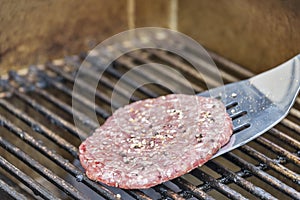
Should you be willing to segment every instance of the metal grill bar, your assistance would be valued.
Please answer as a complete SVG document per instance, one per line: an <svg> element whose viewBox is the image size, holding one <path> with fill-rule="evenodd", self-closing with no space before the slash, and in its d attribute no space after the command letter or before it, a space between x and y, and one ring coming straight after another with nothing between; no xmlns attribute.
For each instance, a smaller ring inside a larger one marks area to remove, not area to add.
<svg viewBox="0 0 300 200"><path fill-rule="evenodd" d="M230 152L226 154L225 153L224 157L232 161L237 164L242 168L249 170L252 174L256 176L268 184L269 184L274 187L295 199L299 199L300 198L300 194L294 189L288 186L282 182L277 179L276 179L262 170L254 165L248 162L241 158Z"/></svg>
<svg viewBox="0 0 300 200"><path fill-rule="evenodd" d="M25 94L18 91L10 86L7 85L7 87L9 87L16 96L24 101L33 108L39 112L47 117L52 123L64 128L67 130L72 134L77 137L82 138L86 138L87 136L88 135L79 130L75 130L77 129L70 123L60 117L46 108L42 106L34 100Z"/></svg>
<svg viewBox="0 0 300 200"><path fill-rule="evenodd" d="M128 98L132 101L136 101L138 100L136 97L119 87L114 85L114 84L111 80L104 76L103 75L99 81L99 83L100 83L109 89L112 90L116 91L117 93L126 98ZM65 72L61 69L50 63L51 64L46 65L46 68L49 69L54 72L61 76L70 82L73 83L75 82L75 78L71 75L70 74ZM92 90L89 85L87 85L79 80L78 85L82 85L83 89L85 87L89 88L87 90L93 91ZM74 68L78 69L80 65L75 63L72 63ZM94 74L93 78L95 79L97 78ZM97 95L98 91L97 93L96 91L96 97ZM110 100L107 102L110 103ZM100 96L99 98L101 99ZM67 63L68 65L68 62Z"/></svg>
<svg viewBox="0 0 300 200"><path fill-rule="evenodd" d="M139 100L138 98L119 87L114 85L110 80L103 76L102 76L99 82L108 88L108 89L113 90L118 94L126 98L126 99L130 99L130 101L135 101ZM45 65L48 67L47 68L61 76L70 82L74 84L75 80L75 78L71 75L65 72L59 68L50 63L51 64ZM96 91L95 96L100 99L102 100L109 105L110 105L115 108L121 107L118 105L114 102L113 102L106 96L102 94L97 90ZM89 92L94 92L90 85L89 85L85 83L80 80L77 80L77 84L84 89Z"/></svg>
<svg viewBox="0 0 300 200"><path fill-rule="evenodd" d="M196 54L196 55L192 53L196 52L200 52L197 50L195 50L190 47L184 46L181 44L176 43L176 41L171 41L171 39L167 40L169 41L162 41L162 43L169 45L172 47L176 46L176 49L181 49L182 51L189 52L188 59L200 63L204 66L210 64L203 59L202 59L198 57L202 55ZM147 51L153 55L154 55L163 60L166 60L170 62L173 66L179 67L183 66L181 70L185 70L190 67L186 67L185 63L181 61L178 57L167 55L170 57L165 57L161 51L154 50L150 49L145 50ZM236 78L232 76L232 75L226 72L227 71L220 70L221 73L223 78L230 82L235 81ZM212 74L214 73L208 66L207 68L203 67L201 71L203 71L205 75L206 74ZM212 79L208 80L207 80L209 85L212 86L219 86L219 83ZM159 47L162 45L154 41L157 47ZM119 44L117 44L117 49L123 47ZM164 46L162 46L162 49L164 49Z"/></svg>
<svg viewBox="0 0 300 200"><path fill-rule="evenodd" d="M60 100L56 98L52 95L43 91L36 87L35 86L34 90L45 98L52 102L55 102L57 106L58 106L63 109L67 112L72 115L74 113L81 121L85 122L85 125L89 125L93 129L95 129L98 125L94 122L88 119L88 117L77 111L72 109L70 106L64 103ZM60 83L55 81L48 76L42 72L40 70L39 75L39 76L43 78L48 84L50 84L58 89L62 91L70 96L72 96L72 91ZM11 73L10 77L14 79L16 81L22 84L26 84L33 87L34 85L24 78L15 73ZM94 104L87 99L83 97L74 94L73 97L81 101L84 105L88 105L92 110L94 105ZM108 113L98 106L95 106L95 111L104 118L106 118L110 115Z"/></svg>
<svg viewBox="0 0 300 200"><path fill-rule="evenodd" d="M117 60L116 60L113 66L116 68L118 68L114 66L119 66L126 67L128 69L132 69L134 73L138 76L144 78L142 79L149 80L151 82L157 82L155 76L151 74L143 73L139 71L135 70L135 66L137 66L133 63L133 59L130 57L121 57ZM169 90L166 86L162 85L159 85L158 87L166 91L170 91ZM163 71L161 71L159 72L163 74L167 76L165 77L170 77ZM146 64L148 63L143 63Z"/></svg>
<svg viewBox="0 0 300 200"><path fill-rule="evenodd" d="M139 91L145 94L150 97L156 97L159 95L154 92L144 87L140 87L140 85L136 82L133 80L129 79L126 77L121 79L130 86L137 89ZM116 70L110 67L108 68L104 71L115 77L119 79L122 77L122 74ZM81 72L85 73L92 78L93 78L96 80L98 79L97 75L94 74L96 73L92 73L92 70L86 70ZM96 64L98 62L91 59L88 61L95 66L99 66L101 70L102 67Z"/></svg>
<svg viewBox="0 0 300 200"><path fill-rule="evenodd" d="M192 194L194 197L205 200L213 200L214 198L210 196L202 190L201 189L197 187L185 180L181 178L176 178L178 179L174 179L173 181L175 184L180 186L180 188L182 188L186 190L188 194L189 193Z"/></svg>
<svg viewBox="0 0 300 200"><path fill-rule="evenodd" d="M230 180L248 191L258 197L262 199L278 199L276 198L261 188L257 187L250 182L239 176L230 170L224 167L220 164L214 161L211 161L207 163L207 166L221 174L225 177L230 179Z"/></svg>
<svg viewBox="0 0 300 200"><path fill-rule="evenodd" d="M37 182L31 178L29 177L24 173L2 157L1 155L0 157L0 166L11 174L13 175L17 178L25 185L32 190L35 194L40 196L45 199L50 200L56 200L59 198L57 198L49 191L42 186Z"/></svg>
<svg viewBox="0 0 300 200"><path fill-rule="evenodd" d="M13 105L6 101L2 99L0 99L0 105L14 115L20 119L28 125L34 130L44 135L51 140L70 153L75 157L77 157L78 151L77 153L77 148L70 143L59 136L47 128L43 125L39 123L20 110L14 107Z"/></svg>
<svg viewBox="0 0 300 200"><path fill-rule="evenodd" d="M128 68L129 69L134 69L136 65L133 62L133 58L144 64L151 63L151 60L150 60L145 57L141 57L137 55L137 52L134 52L129 55L132 57L121 57L117 60L115 61L119 64ZM177 79L176 81L175 77L172 77L168 72L162 71L157 72L161 74L162 74L166 77L181 84L186 87L189 87L189 85L186 85L186 83ZM156 81L156 76L154 75L144 73L140 73L137 71L136 73L140 76L145 78L154 82ZM190 83L193 88L197 91L202 91L205 89L197 85L194 83ZM162 87L164 86L159 86Z"/></svg>
<svg viewBox="0 0 300 200"><path fill-rule="evenodd" d="M92 130L93 130L98 127L98 124L82 113L69 106L69 105L63 102L62 101L51 94L45 91L38 88L35 88L35 92L40 95L47 100L52 103L56 105L63 110L71 115L72 115L82 122Z"/></svg>
<svg viewBox="0 0 300 200"><path fill-rule="evenodd" d="M147 89L146 87L142 86L141 86L136 82L133 80L128 79L123 77L122 80L129 85L134 88L135 88L145 95L149 97L153 98L158 96L158 94L152 91ZM108 68L106 72L110 74L112 76L118 79L120 79L122 76L122 74L113 68ZM94 73L90 73L94 70L85 70L87 71L82 71L92 78L96 79L98 77L94 75L96 74ZM125 66L130 69L132 67L128 66L128 64L127 62L123 62L124 66ZM145 74L143 75L146 77L148 78L146 79L152 80L153 78L147 76L149 75ZM90 59L91 64L95 63L97 64L97 61L92 61L94 60ZM94 65L95 66L99 67L98 66L98 65ZM143 62L146 63L146 61ZM100 68L102 67L100 66L99 66Z"/></svg>
<svg viewBox="0 0 300 200"><path fill-rule="evenodd" d="M39 141L37 141L29 134L19 128L1 116L0 117L0 121L5 128L6 128L20 138L36 149L50 159L61 167L75 177L83 177L82 182L89 186L91 188L96 192L102 196L103 196L109 199L115 199L113 193L104 187L94 182L89 180L89 179L82 175L82 172L70 163L70 162L51 150L49 150L46 146L42 145Z"/></svg>
<svg viewBox="0 0 300 200"><path fill-rule="evenodd" d="M175 192L174 192L168 188L163 185L159 185L161 186L155 186L153 187L154 189L155 190L160 193L161 193L163 197L168 197L172 199L184 200L186 198L184 198Z"/></svg>
<svg viewBox="0 0 300 200"><path fill-rule="evenodd" d="M99 81L99 83L100 83L106 87L117 92L120 95L126 98L130 98L131 101L137 101L138 99L134 96L114 85L109 79L104 76L103 75ZM70 74L65 72L61 69L50 63L46 65L46 68L49 69L57 74L61 76L68 81L72 83L76 82L75 81L75 78ZM102 100L108 104L110 104L112 103L108 97L102 94L97 90L96 91L95 96ZM87 84L79 80L77 80L77 84L84 89L89 92L94 92L92 88ZM115 105L116 106L112 105L115 107L119 107Z"/></svg>
<svg viewBox="0 0 300 200"><path fill-rule="evenodd" d="M89 107L89 108L93 110L93 108L95 109L96 113L100 115L101 117L105 119L109 117L110 116L105 110L91 102L90 100L84 97L80 96L77 94L72 94L72 90L69 89L62 84L53 80L48 77L45 76L47 82L59 90L60 90L66 94L81 102L85 105Z"/></svg>
<svg viewBox="0 0 300 200"><path fill-rule="evenodd" d="M131 195L133 197L138 200L151 200L153 199L149 197L142 192L138 190L128 190L127 193Z"/></svg>
<svg viewBox="0 0 300 200"><path fill-rule="evenodd" d="M290 113L290 114L298 119L300 119L300 111L296 110L295 108L291 108Z"/></svg>
<svg viewBox="0 0 300 200"><path fill-rule="evenodd" d="M290 145L295 148L295 149L300 150L300 142L291 137L280 131L276 129L273 128L269 130L269 133Z"/></svg>
<svg viewBox="0 0 300 200"><path fill-rule="evenodd" d="M0 180L0 190L4 191L5 192L12 198L16 200L26 200L27 198L22 194L16 191L15 188L12 187L5 182L1 179Z"/></svg>
<svg viewBox="0 0 300 200"><path fill-rule="evenodd" d="M55 97L51 94L37 87L34 87L34 92L40 95L49 101L53 103L68 113L72 116L73 115L76 117L86 125L90 127L93 130L98 127L98 124L95 122L89 119L87 116L80 112L74 109L67 104L63 102L59 99ZM30 86L34 86L34 85L24 78L19 76L20 75L16 75L12 77L15 79L13 80L21 80L23 84L24 83L25 83ZM69 93L66 94L71 94L73 93L66 88L65 90L69 92ZM44 81L47 81L51 78L47 77L47 78L43 76L46 80ZM103 114L107 115L109 114L105 113ZM104 109L103 112L105 112Z"/></svg>
<svg viewBox="0 0 300 200"><path fill-rule="evenodd" d="M12 145L1 137L0 138L0 145L8 151L19 158L21 160L32 168L39 173L44 177L54 184L59 188L72 197L72 198L80 200L86 198L70 184L54 174L52 171L40 164L36 161L30 157L20 149Z"/></svg>
<svg viewBox="0 0 300 200"><path fill-rule="evenodd" d="M167 53L163 51L147 50L150 53L163 60L168 62L169 63L173 66L185 72L189 75L195 78L203 81L203 77L199 73L195 73L195 69L191 68L184 63L180 60L174 56L171 56L167 54ZM222 76L225 80L227 82L232 82L237 81L237 78L234 77L227 73L222 70L220 70L220 72ZM219 83L212 79L209 79L208 82L211 86L215 86L215 87L219 86ZM199 58L193 57L194 60L199 61ZM210 70L208 69L204 68L207 70Z"/></svg>
<svg viewBox="0 0 300 200"><path fill-rule="evenodd" d="M300 133L300 126L291 121L287 119L283 119L281 122L281 124L294 131L298 133Z"/></svg>
<svg viewBox="0 0 300 200"><path fill-rule="evenodd" d="M297 104L300 105L300 98L297 98L296 101Z"/></svg>
<svg viewBox="0 0 300 200"><path fill-rule="evenodd" d="M34 89L34 91L48 100L48 101L53 102L59 107L68 113L72 116L73 114L86 125L90 127L92 129L94 129L99 125L88 118L88 117L76 110L71 108L71 107L57 98L50 94L44 91L37 87L35 87L34 86L33 83L29 83L31 82L25 79L27 78L22 77L15 73L10 77L21 84L26 84L28 88L29 87L34 87Z"/></svg>
<svg viewBox="0 0 300 200"><path fill-rule="evenodd" d="M241 66L234 63L219 55L213 52L208 50L209 55L211 56L214 61L215 62L219 65L220 65L225 68L226 71L229 71L236 74L241 75L241 77L246 78L248 78L255 75L254 73L245 68L241 67Z"/></svg>
<svg viewBox="0 0 300 200"><path fill-rule="evenodd" d="M231 199L237 199L235 200L241 199L239 200L243 199L245 200L246 198L239 193L232 189L226 185L215 179L214 178L203 171L199 169L198 169L191 171L191 174L199 179L204 181L212 187L216 189L218 191L226 196Z"/></svg>
<svg viewBox="0 0 300 200"><path fill-rule="evenodd" d="M300 178L299 174L295 173L287 168L283 166L274 160L271 159L259 152L247 145L245 145L241 147L241 150L245 152L252 157L259 160L261 162L266 163L266 165L276 171L290 179L294 182L298 184L300 184Z"/></svg>
<svg viewBox="0 0 300 200"><path fill-rule="evenodd" d="M279 146L263 137L260 137L255 140L258 142L269 149L278 154L279 154L295 164L295 165L300 166L300 162L299 158L288 151Z"/></svg>
<svg viewBox="0 0 300 200"><path fill-rule="evenodd" d="M46 99L58 106L63 110L70 114L71 116L75 116L76 117L86 125L93 129L97 128L98 124L89 119L87 116L80 112L72 108L67 104L63 102L59 99L55 97L51 94L41 89L36 86L35 88L34 86L34 91L38 94L42 96ZM10 76L16 81L22 84L25 84L29 86L35 85L29 81L25 78L18 75L19 74L14 74ZM45 77L45 74L43 77L48 80L49 79L51 79L49 77ZM67 89L64 90L66 90L71 94L72 92ZM104 113L104 115L109 115L106 113ZM65 92L67 91L62 90ZM103 112L105 112L104 109Z"/></svg>
<svg viewBox="0 0 300 200"><path fill-rule="evenodd" d="M163 184L159 184L161 185L155 186L153 187L155 191L161 194L162 196L162 197L174 199L181 199L185 197L186 195L186 193L182 193L181 195L175 192L171 189L167 187ZM170 181L170 182L177 186L176 181L175 181L176 179L173 180ZM192 191L188 191L186 192L190 192Z"/></svg>
<svg viewBox="0 0 300 200"><path fill-rule="evenodd" d="M102 118L106 118L110 116L105 110L91 102L90 100L76 94L72 94L72 90L69 89L62 84L58 82L55 81L44 74L42 76L46 79L47 83L51 84L51 85L67 94L67 95L71 96L77 100L81 102L85 105L92 109L94 108L97 114L99 114Z"/></svg>

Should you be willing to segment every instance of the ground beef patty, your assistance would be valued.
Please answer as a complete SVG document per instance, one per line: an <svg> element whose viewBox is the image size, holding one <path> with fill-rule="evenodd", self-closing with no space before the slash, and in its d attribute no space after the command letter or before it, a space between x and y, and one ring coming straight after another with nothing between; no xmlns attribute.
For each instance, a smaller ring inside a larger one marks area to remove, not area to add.
<svg viewBox="0 0 300 200"><path fill-rule="evenodd" d="M219 148L228 142L232 133L232 122L226 111L224 106L219 100L197 96L178 94L173 94L152 99L148 99L136 102L119 109L115 111L113 115L85 141L80 145L80 161L90 179L102 182L108 185L128 189L147 188L177 177L184 174L208 161Z"/></svg>

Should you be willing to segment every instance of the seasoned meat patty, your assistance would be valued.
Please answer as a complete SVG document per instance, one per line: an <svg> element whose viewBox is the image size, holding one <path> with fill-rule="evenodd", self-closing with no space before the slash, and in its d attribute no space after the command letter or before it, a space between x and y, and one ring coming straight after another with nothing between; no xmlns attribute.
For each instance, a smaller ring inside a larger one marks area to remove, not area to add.
<svg viewBox="0 0 300 200"><path fill-rule="evenodd" d="M201 165L210 159L218 150L222 146L228 142L232 133L232 122L225 109L223 103L216 99L197 96L178 94L173 94L165 96L138 101L116 110L112 116L86 140L80 145L80 160L82 165L85 169L88 177L93 180L102 182L108 185L127 189L148 188L182 175Z"/></svg>

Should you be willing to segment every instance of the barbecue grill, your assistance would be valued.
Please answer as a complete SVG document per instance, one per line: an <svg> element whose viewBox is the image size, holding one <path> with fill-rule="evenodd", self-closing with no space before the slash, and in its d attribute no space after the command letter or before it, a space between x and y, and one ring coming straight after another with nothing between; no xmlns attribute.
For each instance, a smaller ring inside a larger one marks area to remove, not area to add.
<svg viewBox="0 0 300 200"><path fill-rule="evenodd" d="M97 123L90 120L79 110L72 110L72 91L77 71L87 54L83 53L76 56L72 56L50 62L43 65L31 66L26 70L12 71L0 79L0 144L1 148L0 163L0 180L1 196L6 199L86 199L90 197L101 199L253 199L300 199L300 178L299 174L300 164L300 110L300 98L298 97L294 106L287 117L279 124L257 139L231 152L210 161L203 166L194 170L183 176L146 190L122 190L91 181L85 175L78 161L78 147L81 142L80 138L85 138L97 127ZM187 61L169 52L151 49L142 49L124 55L111 64L100 81L101 88L96 91L95 108L99 122L103 123L111 114L111 107L116 108L120 106L117 102L110 102L110 96L114 90L120 97L134 101L170 93L168 89L161 85L150 84L139 87L135 77L122 79L124 87L113 87L124 73L138 65L155 62L165 64L179 71L189 79L194 90L198 93L206 89L206 85L203 79L192 67ZM224 83L233 82L253 76L252 72L212 52L209 52L221 72ZM155 79L155 75L159 74L167 77L169 81L175 81L163 71L147 71L147 73L136 72L135 76L150 80ZM93 108L94 103L82 96L73 97L83 105ZM187 46L182 46L196 62L203 63L201 59ZM74 124L73 115L80 121L86 125L87 130L77 129ZM86 93L93 91L87 84L79 83ZM127 87L137 88L133 95L128 93ZM100 66L91 62L91 68L97 70ZM92 79L96 75L87 72L86 76ZM109 51L119 51L117 46ZM209 68L204 62L203 68ZM209 80L214 83L213 77Z"/></svg>

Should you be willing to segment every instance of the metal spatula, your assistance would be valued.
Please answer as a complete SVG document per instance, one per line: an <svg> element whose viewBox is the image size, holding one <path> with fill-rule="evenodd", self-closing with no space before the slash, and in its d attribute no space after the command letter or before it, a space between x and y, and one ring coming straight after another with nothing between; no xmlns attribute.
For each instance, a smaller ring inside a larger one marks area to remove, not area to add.
<svg viewBox="0 0 300 200"><path fill-rule="evenodd" d="M198 94L202 96L211 96L211 94L220 94L220 98L226 106L228 112L233 120L234 132L228 144L221 148L213 158L232 150L250 141L259 136L280 122L288 113L298 95L300 84L300 54L295 57L275 68L253 77L249 79L226 85L224 87L220 87Z"/></svg>

